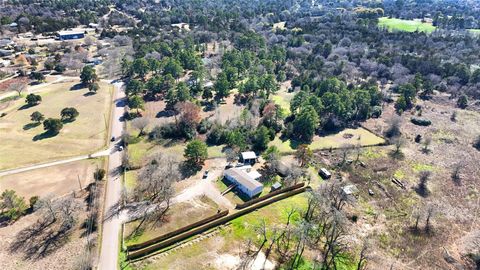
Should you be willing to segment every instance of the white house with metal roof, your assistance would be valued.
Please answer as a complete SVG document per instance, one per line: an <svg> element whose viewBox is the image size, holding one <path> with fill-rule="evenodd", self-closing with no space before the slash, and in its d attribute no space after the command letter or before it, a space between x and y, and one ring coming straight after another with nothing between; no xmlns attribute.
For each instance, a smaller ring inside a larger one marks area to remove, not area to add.
<svg viewBox="0 0 480 270"><path fill-rule="evenodd" d="M252 170L249 171L248 167L244 168L240 167L236 167L228 169L224 172L224 177L233 184L236 184L236 188L237 188L249 197L251 198L263 192L263 184L256 180L262 176L256 171Z"/></svg>

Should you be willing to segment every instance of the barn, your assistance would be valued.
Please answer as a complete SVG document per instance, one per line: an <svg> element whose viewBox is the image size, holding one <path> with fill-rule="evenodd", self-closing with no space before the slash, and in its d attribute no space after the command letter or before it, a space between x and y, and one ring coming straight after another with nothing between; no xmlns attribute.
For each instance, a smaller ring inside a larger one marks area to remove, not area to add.
<svg viewBox="0 0 480 270"><path fill-rule="evenodd" d="M224 172L224 176L226 180L233 184L236 184L236 188L246 195L250 198L254 197L262 193L263 189L263 185L255 179L258 179L260 174L256 171L252 171L248 172L246 168L240 168L232 168L228 169Z"/></svg>

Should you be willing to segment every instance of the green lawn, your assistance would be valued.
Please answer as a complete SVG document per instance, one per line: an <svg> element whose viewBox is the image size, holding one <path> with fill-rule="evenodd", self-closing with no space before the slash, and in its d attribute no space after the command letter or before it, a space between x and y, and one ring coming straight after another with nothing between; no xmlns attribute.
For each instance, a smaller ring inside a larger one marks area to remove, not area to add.
<svg viewBox="0 0 480 270"><path fill-rule="evenodd" d="M39 105L23 109L24 99L17 100L10 107L2 110L8 114L0 120L0 169L12 168L74 156L92 153L101 149L105 146L107 133L105 123L110 114L112 86L101 81L100 85L101 89L94 95L85 95L89 92L86 88L70 90L77 82L60 83L44 86L46 88L40 94L42 101ZM60 111L66 107L75 107L80 114L74 122L64 123L63 127L59 134L53 137L45 136L42 124L34 125L30 119L31 113L38 111L48 118L60 118Z"/></svg>
<svg viewBox="0 0 480 270"><path fill-rule="evenodd" d="M136 185L137 179L137 171L127 171L124 177L125 177L125 187L128 192L133 191Z"/></svg>
<svg viewBox="0 0 480 270"><path fill-rule="evenodd" d="M333 148L338 148L346 144L366 146L377 145L385 142L383 138L379 137L374 134L363 128L358 128L356 129L346 129L338 133L325 136L315 136L313 140L309 146L311 150L321 150ZM270 143L271 146L275 146L279 149L281 153L290 153L294 152L297 145L297 143L290 140L282 141L278 136L275 140ZM350 138L346 135L354 135Z"/></svg>
<svg viewBox="0 0 480 270"><path fill-rule="evenodd" d="M145 139L137 143L131 144L129 145L128 150L132 164L135 166L140 166L144 158L153 153L158 152L167 153L177 157L181 159L183 156L185 147L187 143L171 141L172 140L166 140L162 143L156 144ZM208 154L208 158L216 158L225 157L225 153L222 152L224 145L218 146L210 146L207 148Z"/></svg>
<svg viewBox="0 0 480 270"><path fill-rule="evenodd" d="M282 108L283 108L286 114L288 115L291 113L290 108L290 103L284 96L280 95L273 95L272 98L273 102L278 105Z"/></svg>
<svg viewBox="0 0 480 270"><path fill-rule="evenodd" d="M412 32L417 31L429 33L433 32L436 28L435 26L434 26L430 23L423 22L415 20L404 20L395 18L381 17L383 18L379 18L379 23L377 24L381 27L386 27L390 31L401 31Z"/></svg>
<svg viewBox="0 0 480 270"><path fill-rule="evenodd" d="M288 211L291 209L305 210L307 203L307 197L305 193L302 193L274 203L231 221L232 231L224 230L225 236L229 239L240 240L253 239L257 239L257 233L255 229L257 227L264 221L268 228L272 228L277 225L286 223ZM295 214L294 220L300 219L300 214Z"/></svg>

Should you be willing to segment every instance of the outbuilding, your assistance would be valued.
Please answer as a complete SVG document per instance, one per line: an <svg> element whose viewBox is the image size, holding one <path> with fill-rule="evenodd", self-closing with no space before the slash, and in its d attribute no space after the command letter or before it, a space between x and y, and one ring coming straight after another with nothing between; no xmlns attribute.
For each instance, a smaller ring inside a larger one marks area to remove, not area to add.
<svg viewBox="0 0 480 270"><path fill-rule="evenodd" d="M323 179L327 179L331 178L331 174L327 169L323 168L321 168L319 172L319 174Z"/></svg>
<svg viewBox="0 0 480 270"><path fill-rule="evenodd" d="M67 40L80 39L85 37L85 33L82 31L76 30L74 31L59 31L58 33L60 40Z"/></svg>
<svg viewBox="0 0 480 270"><path fill-rule="evenodd" d="M256 163L257 159L256 153L252 151L248 151L246 152L242 152L241 155L241 162L244 164L248 164L252 165Z"/></svg>
<svg viewBox="0 0 480 270"><path fill-rule="evenodd" d="M263 184L259 182L253 178L257 175L249 171L248 173L246 169L238 168L231 168L224 171L224 176L228 182L233 183L231 184L236 184L236 188L246 195L250 198L254 197L262 193L263 189Z"/></svg>
<svg viewBox="0 0 480 270"><path fill-rule="evenodd" d="M279 182L275 182L271 187L271 192L278 190L282 188L282 184Z"/></svg>

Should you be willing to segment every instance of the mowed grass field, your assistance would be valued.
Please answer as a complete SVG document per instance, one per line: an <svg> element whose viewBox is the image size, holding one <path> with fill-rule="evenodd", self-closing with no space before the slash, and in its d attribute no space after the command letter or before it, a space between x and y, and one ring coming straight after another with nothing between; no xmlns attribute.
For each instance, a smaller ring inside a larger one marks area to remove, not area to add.
<svg viewBox="0 0 480 270"><path fill-rule="evenodd" d="M74 90L70 89L79 82L60 83L45 86L45 90L41 91L42 101L40 105L24 109L20 108L25 104L22 98L3 111L8 114L0 119L0 169L14 168L37 163L41 163L73 156L92 153L103 148L106 142L107 130L105 126L105 119L109 121L111 102L112 86L106 83L100 83L101 89L94 95L85 95L89 91L85 88ZM40 139L33 139L44 132L43 125L31 126L30 115L35 111L39 111L47 118L60 118L60 111L66 107L75 107L80 114L74 122L66 123L58 135L52 137Z"/></svg>
<svg viewBox="0 0 480 270"><path fill-rule="evenodd" d="M61 196L80 189L80 183L84 189L90 183L94 181L93 174L97 168L103 168L103 159L91 159L63 164L24 172L0 177L0 193L7 189L14 189L18 195L25 197L28 201L29 197L36 196L44 197L51 194L56 197Z"/></svg>
<svg viewBox="0 0 480 270"><path fill-rule="evenodd" d="M384 139L374 134L363 128L358 128L356 129L346 129L338 133L324 136L315 136L309 146L311 150L323 150L333 148L339 148L343 146L348 144L354 146L358 145L363 146L371 146L380 144L385 142ZM286 154L293 153L298 143L288 140L283 141L278 137L274 139L274 141L270 142L270 146L276 146L282 154Z"/></svg>
<svg viewBox="0 0 480 270"><path fill-rule="evenodd" d="M433 32L436 28L435 26L434 26L430 23L422 22L419 20L404 20L395 18L381 17L383 18L379 18L379 23L377 24L381 27L385 27L390 31L401 31L412 32L417 31L429 33Z"/></svg>

